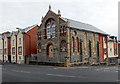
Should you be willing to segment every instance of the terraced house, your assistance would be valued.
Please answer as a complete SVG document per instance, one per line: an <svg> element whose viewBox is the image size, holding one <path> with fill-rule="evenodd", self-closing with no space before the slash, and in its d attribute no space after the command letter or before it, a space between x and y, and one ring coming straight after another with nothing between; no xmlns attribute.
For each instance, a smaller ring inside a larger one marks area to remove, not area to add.
<svg viewBox="0 0 120 84"><path fill-rule="evenodd" d="M62 17L60 13L60 10L58 10L58 14L54 13L51 9L51 6L49 6L49 9L45 16L46 17L42 17L42 20L39 28L38 29L37 36L38 34L38 43L37 41L38 48L37 53L38 51L38 62L45 62L60 63L64 63L66 58L68 62L73 63L77 62L94 64L95 63L101 62L105 62L108 57L108 51L107 53L108 47L108 34L107 34L101 30L89 24L84 23L66 18Z"/></svg>
<svg viewBox="0 0 120 84"><path fill-rule="evenodd" d="M16 63L17 63L17 31L13 31L11 35L11 62Z"/></svg>
<svg viewBox="0 0 120 84"><path fill-rule="evenodd" d="M11 38L11 33L9 32L5 32L1 35L3 35L3 61L6 62L11 62L11 40L10 42Z"/></svg>
<svg viewBox="0 0 120 84"><path fill-rule="evenodd" d="M2 34L0 34L0 59L2 62L3 58L3 43Z"/></svg>
<svg viewBox="0 0 120 84"><path fill-rule="evenodd" d="M37 42L36 44L37 40L37 36L36 34L38 26L39 25L33 25L22 29L20 28L18 28L18 31L14 32L12 32L11 37L11 58L12 62L20 64L28 63L26 62L30 61L31 56L35 54L37 54Z"/></svg>
<svg viewBox="0 0 120 84"><path fill-rule="evenodd" d="M30 60L32 60L31 58L36 56L37 52L37 35L36 35L38 27L40 26L37 25L33 25L28 27L21 29L23 28L18 28L17 27L18 31L13 31L12 33L8 32L3 32L5 33L0 34L0 60L4 61L2 62L7 62L20 64L29 63Z"/></svg>
<svg viewBox="0 0 120 84"><path fill-rule="evenodd" d="M118 58L118 41L116 36L109 36L108 41L108 57L109 61L108 59L109 63L116 63Z"/></svg>

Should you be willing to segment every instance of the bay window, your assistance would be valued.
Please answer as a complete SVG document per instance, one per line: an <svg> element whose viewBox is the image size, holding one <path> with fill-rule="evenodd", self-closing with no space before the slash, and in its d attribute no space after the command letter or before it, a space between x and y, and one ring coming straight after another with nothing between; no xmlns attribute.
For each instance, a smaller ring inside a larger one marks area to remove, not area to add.
<svg viewBox="0 0 120 84"><path fill-rule="evenodd" d="M14 56L15 52L15 47L13 47L12 49L12 53Z"/></svg>
<svg viewBox="0 0 120 84"><path fill-rule="evenodd" d="M22 47L18 47L18 54L21 55L22 55Z"/></svg>

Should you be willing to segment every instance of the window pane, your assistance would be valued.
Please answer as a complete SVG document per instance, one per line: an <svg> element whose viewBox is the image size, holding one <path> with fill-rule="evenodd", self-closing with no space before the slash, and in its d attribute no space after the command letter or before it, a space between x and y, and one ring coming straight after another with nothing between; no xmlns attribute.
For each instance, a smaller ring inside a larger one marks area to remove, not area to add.
<svg viewBox="0 0 120 84"><path fill-rule="evenodd" d="M19 47L18 49L18 53L21 54L22 54L22 47Z"/></svg>
<svg viewBox="0 0 120 84"><path fill-rule="evenodd" d="M21 44L21 38L19 38L19 44Z"/></svg>

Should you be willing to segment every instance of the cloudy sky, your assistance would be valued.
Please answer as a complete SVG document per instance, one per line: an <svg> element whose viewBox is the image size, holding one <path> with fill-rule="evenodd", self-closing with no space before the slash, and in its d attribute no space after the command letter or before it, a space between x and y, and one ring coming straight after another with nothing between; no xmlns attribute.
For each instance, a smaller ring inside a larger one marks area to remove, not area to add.
<svg viewBox="0 0 120 84"><path fill-rule="evenodd" d="M16 27L23 28L30 26L34 24L38 24L39 25L41 21L41 17L45 15L48 10L49 3L52 7L52 11L56 12L57 14L58 9L60 9L62 17L64 17L82 22L90 24L102 30L111 35L119 36L118 35L118 1L120 0L29 0L29 3L28 0L0 0L0 33L7 31L15 31L16 29Z"/></svg>

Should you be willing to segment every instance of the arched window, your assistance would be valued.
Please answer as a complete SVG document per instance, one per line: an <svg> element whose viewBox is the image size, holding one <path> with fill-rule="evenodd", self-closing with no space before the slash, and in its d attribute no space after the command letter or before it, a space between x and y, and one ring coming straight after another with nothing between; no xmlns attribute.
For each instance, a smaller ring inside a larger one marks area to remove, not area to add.
<svg viewBox="0 0 120 84"><path fill-rule="evenodd" d="M79 52L79 38L77 36L77 52Z"/></svg>
<svg viewBox="0 0 120 84"><path fill-rule="evenodd" d="M47 38L55 38L56 34L56 25L54 20L53 19L49 19L46 23L46 28Z"/></svg>
<svg viewBox="0 0 120 84"><path fill-rule="evenodd" d="M42 36L41 32L42 31L38 32L37 36L38 34L38 40L41 40L41 36L42 38L41 34Z"/></svg>
<svg viewBox="0 0 120 84"><path fill-rule="evenodd" d="M72 39L72 47L73 47L72 51L75 52L75 41L73 36Z"/></svg>
<svg viewBox="0 0 120 84"><path fill-rule="evenodd" d="M81 38L80 40L80 62L82 62L83 58L83 48L82 50L83 42Z"/></svg>
<svg viewBox="0 0 120 84"><path fill-rule="evenodd" d="M50 23L48 23L46 27L47 29L47 38L50 38L51 32Z"/></svg>
<svg viewBox="0 0 120 84"><path fill-rule="evenodd" d="M38 53L41 52L41 43L38 43Z"/></svg>
<svg viewBox="0 0 120 84"><path fill-rule="evenodd" d="M60 50L61 52L65 52L66 50L67 45L65 40L62 40L60 46Z"/></svg>
<svg viewBox="0 0 120 84"><path fill-rule="evenodd" d="M91 43L90 39L89 41L89 57L93 56L92 55Z"/></svg>
<svg viewBox="0 0 120 84"><path fill-rule="evenodd" d="M56 26L54 22L51 27L52 31L52 38L55 38L56 28Z"/></svg>
<svg viewBox="0 0 120 84"><path fill-rule="evenodd" d="M64 25L62 25L60 29L60 34L61 36L65 36L67 31L66 26Z"/></svg>
<svg viewBox="0 0 120 84"><path fill-rule="evenodd" d="M99 42L97 42L97 62L99 62Z"/></svg>

